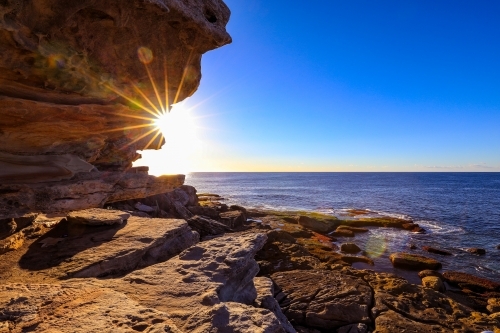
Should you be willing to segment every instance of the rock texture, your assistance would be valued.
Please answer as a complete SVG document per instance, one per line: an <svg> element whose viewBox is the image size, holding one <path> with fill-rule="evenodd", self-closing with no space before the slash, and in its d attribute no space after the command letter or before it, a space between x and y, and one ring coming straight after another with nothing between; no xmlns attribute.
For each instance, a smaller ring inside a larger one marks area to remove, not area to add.
<svg viewBox="0 0 500 333"><path fill-rule="evenodd" d="M77 333L126 332L142 331L147 332L163 332L182 333L175 325L166 314L156 310L144 307L122 294L107 288L94 288L80 284L51 285L21 284L0 285L0 332L25 332L29 331L44 332L73 332Z"/></svg>
<svg viewBox="0 0 500 333"><path fill-rule="evenodd" d="M268 310L251 306L258 296L253 281L259 267L253 258L266 241L266 234L249 234L231 234L200 243L192 247L166 262L135 271L118 280L106 280L105 283L137 300L142 306L155 308L160 311L168 313L180 329L187 332L215 332L227 325L227 332L285 332L274 314Z"/></svg>
<svg viewBox="0 0 500 333"><path fill-rule="evenodd" d="M221 0L93 1L33 0L6 0L0 2L0 120L0 218L21 216L28 211L53 212L42 203L46 201L56 202L57 209L74 210L101 206L106 203L168 192L183 184L175 180L157 179L137 176L142 187L139 196L137 184L127 184L128 175L123 174L139 156L136 150L159 149L164 142L163 137L154 124L154 120L174 103L181 101L195 92L201 79L201 57L203 53L229 43L231 39L225 29L231 12ZM49 189L60 184L73 190L68 193L56 193Z"/></svg>
<svg viewBox="0 0 500 333"><path fill-rule="evenodd" d="M93 207L102 207L107 203L143 197L156 193L162 193L173 189L183 184L185 175L165 176L156 177L142 174L115 172L91 172L89 173L80 173L71 179L55 182L31 184L0 184L0 219L21 216L29 212L40 212L49 213L66 212L74 210L80 210Z"/></svg>
<svg viewBox="0 0 500 333"><path fill-rule="evenodd" d="M369 310L372 302L372 292L368 284L361 279L354 277L342 275L338 272L316 270L310 271L296 271L274 273L271 277L276 284L280 288L279 301L284 313L293 324L305 325L321 329L332 329L355 323L371 323Z"/></svg>
<svg viewBox="0 0 500 333"><path fill-rule="evenodd" d="M20 260L19 265L23 268L37 271L41 274L58 279L72 277L96 277L114 274L122 274L166 259L181 252L198 241L198 234L193 232L184 220L142 218L138 217L130 217L126 222L120 225L116 224L111 226L86 226L79 223L63 222L32 245L28 251Z"/></svg>

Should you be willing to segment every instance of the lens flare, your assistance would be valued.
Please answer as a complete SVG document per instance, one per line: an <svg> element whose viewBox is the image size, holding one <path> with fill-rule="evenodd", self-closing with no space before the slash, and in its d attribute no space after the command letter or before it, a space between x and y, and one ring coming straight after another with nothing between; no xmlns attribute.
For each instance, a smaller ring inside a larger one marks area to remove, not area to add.
<svg viewBox="0 0 500 333"><path fill-rule="evenodd" d="M148 64L152 62L153 58L153 54L152 52L149 48L145 47L139 47L138 51L137 52L139 60L144 64Z"/></svg>
<svg viewBox="0 0 500 333"><path fill-rule="evenodd" d="M367 254L370 258L376 258L380 257L384 254L387 249L387 241L385 236L383 235L374 235L369 238L366 244L365 249L365 250Z"/></svg>

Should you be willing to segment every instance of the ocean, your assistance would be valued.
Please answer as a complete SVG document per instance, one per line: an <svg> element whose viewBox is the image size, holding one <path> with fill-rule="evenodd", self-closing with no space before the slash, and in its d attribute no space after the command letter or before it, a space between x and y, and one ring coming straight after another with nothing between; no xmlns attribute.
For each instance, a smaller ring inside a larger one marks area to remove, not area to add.
<svg viewBox="0 0 500 333"><path fill-rule="evenodd" d="M365 209L392 216L409 218L427 230L427 234L416 234L389 228L372 228L367 234L359 234L353 239L338 239L337 243L353 241L368 251L367 255L374 259L374 267L356 262L355 267L396 273L415 283L419 283L416 273L392 268L388 257L392 252L405 251L432 257L443 263L443 270L453 270L465 272L500 282L500 250L496 249L500 242L500 173L191 173L186 176L186 184L194 186L200 192L216 193L225 198L227 204L238 204L248 208L314 211L334 215L348 209ZM425 245L437 247L452 252L454 256L443 256L425 252L420 248ZM471 247L485 248L487 253L482 256L472 254L464 250ZM417 245L417 250L409 250L409 244Z"/></svg>

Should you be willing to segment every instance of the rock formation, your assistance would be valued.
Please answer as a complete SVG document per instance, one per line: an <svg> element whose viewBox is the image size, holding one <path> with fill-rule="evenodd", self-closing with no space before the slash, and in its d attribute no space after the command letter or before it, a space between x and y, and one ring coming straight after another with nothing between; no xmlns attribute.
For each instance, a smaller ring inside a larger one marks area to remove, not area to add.
<svg viewBox="0 0 500 333"><path fill-rule="evenodd" d="M124 173L140 156L136 151L146 149L158 149L164 143L161 134L153 124L158 115L167 111L171 105L193 94L201 79L201 57L203 53L228 43L232 40L224 28L231 12L221 0L163 0L129 1L117 0L98 2L90 0L74 1L50 0L6 0L0 2L0 218L17 217L29 211L49 212L43 201L57 201L57 210L71 210L102 206L106 203L140 197L136 187L131 193L127 191L127 185L143 187L142 197L168 191L182 185L183 179L176 177L167 180L144 176L137 184L127 184L129 177ZM72 189L63 193L45 192L46 188L57 186L63 182L63 187ZM116 192L123 193L118 199L112 195Z"/></svg>

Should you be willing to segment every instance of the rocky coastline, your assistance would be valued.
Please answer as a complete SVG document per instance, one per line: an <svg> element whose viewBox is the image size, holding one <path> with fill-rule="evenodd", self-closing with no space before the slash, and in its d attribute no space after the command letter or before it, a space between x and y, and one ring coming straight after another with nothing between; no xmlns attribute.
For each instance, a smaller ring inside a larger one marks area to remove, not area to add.
<svg viewBox="0 0 500 333"><path fill-rule="evenodd" d="M392 265L418 270L423 282L415 285L397 275L352 267L361 264L373 267L374 262L355 239L372 228L395 228L405 233L426 231L414 222L387 216L367 217L364 210L352 210L350 219L305 212L261 211L226 205L218 194L198 193L195 188L184 184L185 175L151 176L147 167L131 167L140 156L138 151L160 148L165 141L154 121L176 103L194 94L201 80L201 55L232 42L226 28L231 10L220 0L133 0L129 1L1 0L0 5L0 332L100 332L218 332L307 333L328 332L347 333L388 332L500 332L500 284L460 272L449 271L431 258L405 250L391 255ZM442 249L427 248L427 252L446 256ZM481 255L481 249L470 249L471 255Z"/></svg>
<svg viewBox="0 0 500 333"><path fill-rule="evenodd" d="M449 271L439 272L435 260L408 252L391 255L392 264L419 271L421 285L413 284L398 275L351 267L354 262L372 263L356 243L356 234L366 232L370 228L397 228L404 232L424 232L410 222L391 217L344 220L315 213L262 211L224 204L223 198L213 194L197 194L194 187L183 185L170 192L142 198L111 203L103 207L70 212L62 216L32 213L10 222L22 227L1 242L18 245L3 250L0 263L0 328L6 332L42 331L50 329L61 332L133 331L152 332L464 332L500 331L500 284L463 273ZM336 246L335 237L352 240Z"/></svg>

